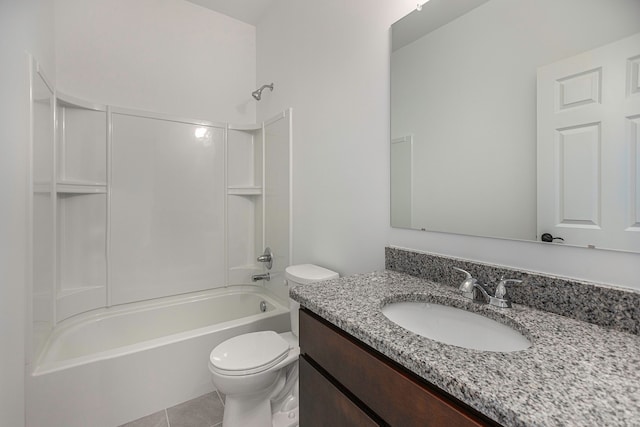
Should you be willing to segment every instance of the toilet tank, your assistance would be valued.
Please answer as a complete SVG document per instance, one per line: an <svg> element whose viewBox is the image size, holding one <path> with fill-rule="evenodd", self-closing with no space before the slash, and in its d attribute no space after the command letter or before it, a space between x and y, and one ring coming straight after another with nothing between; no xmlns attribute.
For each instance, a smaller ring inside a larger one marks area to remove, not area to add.
<svg viewBox="0 0 640 427"><path fill-rule="evenodd" d="M311 264L292 265L285 269L285 277L291 290L294 286L301 286L326 280L335 279L339 277L339 274L335 272L319 266ZM290 298L290 303L291 329L293 334L297 337L299 332L299 310L300 304Z"/></svg>

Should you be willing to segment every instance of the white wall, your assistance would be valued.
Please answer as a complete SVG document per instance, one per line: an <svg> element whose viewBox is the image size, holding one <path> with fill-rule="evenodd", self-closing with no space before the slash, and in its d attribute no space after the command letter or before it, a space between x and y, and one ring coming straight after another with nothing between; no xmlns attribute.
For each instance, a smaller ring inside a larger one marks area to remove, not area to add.
<svg viewBox="0 0 640 427"><path fill-rule="evenodd" d="M385 268L383 248L387 244L531 270L640 289L640 255L617 252L551 246L533 243L394 229L389 226L389 26L415 7L415 1L338 1L278 0L257 27L258 53L258 82L275 82L276 87L273 93L266 94L258 105L258 118L267 117L288 106L294 107L294 263L314 262L347 274Z"/></svg>
<svg viewBox="0 0 640 427"><path fill-rule="evenodd" d="M278 0L257 26L258 60L258 82L275 82L273 93L265 93L258 105L259 119L266 118L290 106L294 110L293 133L293 245L294 263L313 262L346 274L383 268L383 248L387 241L389 218L389 74L388 69L389 25L416 6L414 1L327 0L322 2L303 0Z"/></svg>
<svg viewBox="0 0 640 427"><path fill-rule="evenodd" d="M26 207L29 124L28 108L29 100L26 50L34 54L49 72L49 78L54 79L53 17L53 5L51 0L0 1L0 94L0 200L0 287L0 424L10 426L24 426L25 401L24 396L25 331L25 309L27 282L26 267L27 215Z"/></svg>
<svg viewBox="0 0 640 427"><path fill-rule="evenodd" d="M251 96L255 83L255 27L183 0L56 0L56 44L58 88L63 92L95 102L150 111L162 112L185 117L235 123L255 123L255 102Z"/></svg>

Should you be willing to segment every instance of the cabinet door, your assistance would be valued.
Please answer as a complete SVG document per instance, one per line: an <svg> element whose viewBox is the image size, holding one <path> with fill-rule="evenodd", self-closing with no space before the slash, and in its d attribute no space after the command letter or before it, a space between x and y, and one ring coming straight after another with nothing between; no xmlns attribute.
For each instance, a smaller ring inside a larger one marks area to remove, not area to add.
<svg viewBox="0 0 640 427"><path fill-rule="evenodd" d="M380 425L371 418L359 407L330 382L302 356L299 360L300 372L300 425L305 427L348 426L359 427L376 426Z"/></svg>
<svg viewBox="0 0 640 427"><path fill-rule="evenodd" d="M359 400L387 425L402 427L426 427L430 426L465 427L482 427L499 425L459 402L402 368L398 367L366 345L307 310L300 310L300 346L302 354L319 366L332 378ZM300 378L301 398L304 398L303 388L307 388L306 379L301 373ZM306 408L301 405L300 412L302 418ZM321 398L317 405L324 405ZM325 424L338 426L342 424ZM313 387L309 392L313 393Z"/></svg>

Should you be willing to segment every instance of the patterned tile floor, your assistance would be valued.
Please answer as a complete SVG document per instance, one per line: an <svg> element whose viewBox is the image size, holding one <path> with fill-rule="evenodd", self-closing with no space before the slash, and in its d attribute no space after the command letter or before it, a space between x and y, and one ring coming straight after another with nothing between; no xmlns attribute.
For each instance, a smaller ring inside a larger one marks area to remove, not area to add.
<svg viewBox="0 0 640 427"><path fill-rule="evenodd" d="M144 417L125 424L119 427L221 427L222 423L224 407L224 396L219 395L217 391L213 392Z"/></svg>

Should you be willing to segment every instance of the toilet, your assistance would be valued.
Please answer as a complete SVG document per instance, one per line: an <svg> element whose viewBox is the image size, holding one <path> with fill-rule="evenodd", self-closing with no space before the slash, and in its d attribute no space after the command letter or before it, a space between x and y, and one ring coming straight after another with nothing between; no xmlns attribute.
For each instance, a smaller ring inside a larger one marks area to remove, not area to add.
<svg viewBox="0 0 640 427"><path fill-rule="evenodd" d="M300 351L298 342L299 322L298 311L300 304L290 299L291 331L279 334L273 331L261 331L244 334L228 339L217 346L210 352L209 365L213 383L220 392L226 395L223 422L223 427L298 427L298 358ZM312 264L288 266L285 270L285 277L290 287L338 278L338 273Z"/></svg>

